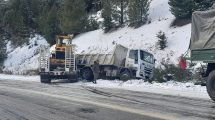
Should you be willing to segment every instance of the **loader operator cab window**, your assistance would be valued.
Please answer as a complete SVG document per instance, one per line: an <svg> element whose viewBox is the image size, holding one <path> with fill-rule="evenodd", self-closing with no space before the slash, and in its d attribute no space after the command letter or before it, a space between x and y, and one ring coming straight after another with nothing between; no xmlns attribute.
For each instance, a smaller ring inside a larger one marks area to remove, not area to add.
<svg viewBox="0 0 215 120"><path fill-rule="evenodd" d="M70 40L69 39L65 39L61 37L59 37L59 40L58 38L57 43L61 46L67 44L71 44Z"/></svg>
<svg viewBox="0 0 215 120"><path fill-rule="evenodd" d="M58 37L60 38L57 40L58 45L62 46L63 42L63 38L62 37Z"/></svg>

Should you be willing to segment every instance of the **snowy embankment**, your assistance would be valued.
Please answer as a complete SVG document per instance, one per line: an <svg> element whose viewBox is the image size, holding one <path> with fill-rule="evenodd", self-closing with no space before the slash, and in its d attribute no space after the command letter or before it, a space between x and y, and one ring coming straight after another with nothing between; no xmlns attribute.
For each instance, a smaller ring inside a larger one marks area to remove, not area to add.
<svg viewBox="0 0 215 120"><path fill-rule="evenodd" d="M16 74L29 74L29 72L35 72L38 70L39 64L39 57L40 49L42 46L46 46L48 47L49 45L45 39L39 35L35 35L34 37L29 39L29 43L28 45L26 44L17 48L16 48L13 50L10 42L8 42L7 47L7 54L8 52L7 58L4 63L4 67L3 70L5 73Z"/></svg>
<svg viewBox="0 0 215 120"><path fill-rule="evenodd" d="M110 88L114 88L128 90L142 92L146 92L159 94L168 95L179 96L183 97L196 98L206 99L210 99L207 93L206 88L205 86L195 85L191 82L184 83L172 81L169 81L164 83L160 83L152 82L154 83L145 82L142 80L130 80L126 82L124 82L117 80L112 81L108 80L99 80L98 79L97 84L89 83L82 83L85 85L95 87Z"/></svg>
<svg viewBox="0 0 215 120"><path fill-rule="evenodd" d="M190 82L186 83L183 83L179 82L171 81L164 83L157 83L155 82L151 83L145 82L142 80L130 80L126 82L121 81L117 80L97 80L97 84L93 84L92 82L85 82L71 83L74 85L78 85L94 87L110 88L111 90L112 88L119 89L128 90L142 92L156 93L158 94L169 95L185 97L196 98L207 99L209 100L210 99L206 91L206 87L198 85L193 85L195 84ZM40 80L39 76L32 76L12 75L8 75L0 74L0 80L16 80L23 81L40 82ZM63 87L67 87L71 86L71 84L56 84ZM61 83L63 81L59 80L55 82L57 82Z"/></svg>
<svg viewBox="0 0 215 120"><path fill-rule="evenodd" d="M0 74L0 80L9 80L13 81L11 80L15 81L13 80L24 81L39 82L40 81L40 77L38 76L30 76L16 75L12 75Z"/></svg>

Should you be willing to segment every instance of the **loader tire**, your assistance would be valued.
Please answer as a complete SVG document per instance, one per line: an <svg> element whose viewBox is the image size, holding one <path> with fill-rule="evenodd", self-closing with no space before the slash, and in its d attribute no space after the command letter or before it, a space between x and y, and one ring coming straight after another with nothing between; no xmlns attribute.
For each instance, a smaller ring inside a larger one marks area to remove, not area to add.
<svg viewBox="0 0 215 120"><path fill-rule="evenodd" d="M82 78L86 80L91 81L93 80L93 73L91 69L89 68L87 68L83 70L82 73Z"/></svg>
<svg viewBox="0 0 215 120"><path fill-rule="evenodd" d="M211 71L209 75L206 83L207 91L210 97L214 102L215 100L215 70L212 71L212 73Z"/></svg>
<svg viewBox="0 0 215 120"><path fill-rule="evenodd" d="M132 79L131 78L131 73L127 70L126 70L121 73L120 74L120 80L125 81Z"/></svg>
<svg viewBox="0 0 215 120"><path fill-rule="evenodd" d="M40 79L41 83L51 83L51 79L50 79L49 75L40 75Z"/></svg>

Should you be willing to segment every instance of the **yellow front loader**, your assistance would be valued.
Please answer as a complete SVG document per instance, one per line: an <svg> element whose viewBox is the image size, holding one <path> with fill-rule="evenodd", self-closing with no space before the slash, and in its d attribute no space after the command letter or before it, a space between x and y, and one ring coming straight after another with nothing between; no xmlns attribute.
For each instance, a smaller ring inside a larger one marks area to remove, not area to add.
<svg viewBox="0 0 215 120"><path fill-rule="evenodd" d="M75 56L73 49L74 49L72 43L73 36L62 36L58 35L57 37L56 35L56 44L54 48L50 52L49 48L48 50L43 49L41 50L40 59L40 74L41 82L44 83L50 83L52 79L61 79L76 80L76 75Z"/></svg>

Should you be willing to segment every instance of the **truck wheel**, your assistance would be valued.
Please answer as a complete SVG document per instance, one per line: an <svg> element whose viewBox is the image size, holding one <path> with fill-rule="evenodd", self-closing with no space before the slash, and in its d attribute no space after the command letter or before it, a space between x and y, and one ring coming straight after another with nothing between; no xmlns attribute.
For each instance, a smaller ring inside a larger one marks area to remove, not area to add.
<svg viewBox="0 0 215 120"><path fill-rule="evenodd" d="M215 70L212 71L212 73L211 71L209 75L206 83L207 91L211 99L215 101Z"/></svg>
<svg viewBox="0 0 215 120"><path fill-rule="evenodd" d="M82 73L82 78L86 80L90 80L89 81L93 80L93 73L91 69L87 68L88 69L84 69Z"/></svg>
<svg viewBox="0 0 215 120"><path fill-rule="evenodd" d="M131 79L131 75L129 71L127 70L126 70L121 73L120 74L120 80L126 81L130 79Z"/></svg>
<svg viewBox="0 0 215 120"><path fill-rule="evenodd" d="M50 80L49 75L40 75L40 79L41 83L50 83L51 82L51 78Z"/></svg>

